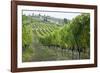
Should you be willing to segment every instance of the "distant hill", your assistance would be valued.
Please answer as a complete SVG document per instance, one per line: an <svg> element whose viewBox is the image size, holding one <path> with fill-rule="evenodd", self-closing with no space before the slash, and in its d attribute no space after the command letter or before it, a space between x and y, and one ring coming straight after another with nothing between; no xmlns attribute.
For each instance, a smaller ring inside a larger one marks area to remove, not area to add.
<svg viewBox="0 0 100 73"><path fill-rule="evenodd" d="M64 20L62 19L52 17L48 16L43 15L45 16L39 14L37 15L32 15L33 18L38 19L42 21L53 23L60 24L64 24Z"/></svg>
<svg viewBox="0 0 100 73"><path fill-rule="evenodd" d="M29 26L27 25L32 26L32 29L35 35L39 36L43 36L47 35L55 30L60 29L58 28L62 27L57 24L53 22L49 21L45 21L45 18L44 16L39 16L41 17L35 16L29 16L23 15L23 25L25 25ZM44 20L42 19L43 17L44 19ZM48 19L48 18L47 17L47 19Z"/></svg>

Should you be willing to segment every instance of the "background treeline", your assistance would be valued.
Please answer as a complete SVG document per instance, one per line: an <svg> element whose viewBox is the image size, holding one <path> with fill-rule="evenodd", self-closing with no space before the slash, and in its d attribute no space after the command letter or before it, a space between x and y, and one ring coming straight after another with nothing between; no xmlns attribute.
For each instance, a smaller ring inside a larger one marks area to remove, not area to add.
<svg viewBox="0 0 100 73"><path fill-rule="evenodd" d="M90 15L87 13L83 13L70 20L64 19L64 23L60 24L53 23L43 20L45 21L38 20L40 19L36 19L32 16L29 16L23 15L22 21L23 19L22 32L22 44L23 52L23 61L42 61L59 60L66 60L83 59L89 59L90 57Z"/></svg>

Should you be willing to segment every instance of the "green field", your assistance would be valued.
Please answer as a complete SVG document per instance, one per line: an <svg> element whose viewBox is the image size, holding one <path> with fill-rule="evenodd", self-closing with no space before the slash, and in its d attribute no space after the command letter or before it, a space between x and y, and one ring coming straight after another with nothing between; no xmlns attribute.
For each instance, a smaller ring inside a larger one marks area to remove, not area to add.
<svg viewBox="0 0 100 73"><path fill-rule="evenodd" d="M77 16L71 20L64 19L60 21L64 21L62 22L57 23L56 24L57 20L56 18L54 23L54 21L51 22L52 18L51 20L45 17L45 19L39 19L35 17L31 16L22 15L22 60L23 62L46 61L64 60L74 60L85 59L89 59L90 57L90 15L87 13L82 13L82 14Z"/></svg>

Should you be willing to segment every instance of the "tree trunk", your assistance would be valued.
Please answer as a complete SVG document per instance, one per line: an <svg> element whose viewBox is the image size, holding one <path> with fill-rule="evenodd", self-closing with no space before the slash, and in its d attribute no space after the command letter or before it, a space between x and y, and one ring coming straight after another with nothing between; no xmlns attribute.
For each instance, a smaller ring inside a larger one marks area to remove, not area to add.
<svg viewBox="0 0 100 73"><path fill-rule="evenodd" d="M72 47L72 61L74 58L74 51L73 53L74 49Z"/></svg>
<svg viewBox="0 0 100 73"><path fill-rule="evenodd" d="M78 48L79 58L80 60L81 55L80 48Z"/></svg>
<svg viewBox="0 0 100 73"><path fill-rule="evenodd" d="M63 47L62 49L62 57L63 55Z"/></svg>

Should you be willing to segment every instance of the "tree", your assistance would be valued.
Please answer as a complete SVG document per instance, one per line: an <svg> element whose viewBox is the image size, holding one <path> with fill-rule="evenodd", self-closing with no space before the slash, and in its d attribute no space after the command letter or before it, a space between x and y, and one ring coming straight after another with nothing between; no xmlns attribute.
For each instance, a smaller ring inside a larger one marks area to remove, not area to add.
<svg viewBox="0 0 100 73"><path fill-rule="evenodd" d="M80 60L81 52L83 50L83 46L87 51L87 47L88 49L90 45L89 46L90 39L89 41L90 37L90 33L89 35L90 30L89 26L90 28L90 18L89 14L82 14L78 16L72 20L72 30L71 28L72 32L72 33L74 37L76 49L78 50L79 54L79 58ZM83 38L82 39L82 37L83 37Z"/></svg>
<svg viewBox="0 0 100 73"><path fill-rule="evenodd" d="M66 24L70 21L68 19L64 18L64 23Z"/></svg>
<svg viewBox="0 0 100 73"><path fill-rule="evenodd" d="M89 14L82 14L74 18L71 22L66 25L65 25L61 31L61 40L62 40L61 44L62 42L61 46L62 44L64 48L64 44L67 44L65 46L66 48L70 48L72 50L72 54L73 54L73 50L77 50L79 54L79 58L80 60L82 50L83 50L84 47L86 51L89 47L90 45L90 38L89 40L90 36L90 33L89 35L90 30L89 26L90 28L90 18ZM65 43L62 43L63 42Z"/></svg>
<svg viewBox="0 0 100 73"><path fill-rule="evenodd" d="M33 53L32 47L33 37L32 25L28 23L27 22L27 18L29 17L24 15L22 18L23 22L22 23L22 46L23 54L22 52L23 56L22 54L23 58L23 61L30 61L31 59L31 57Z"/></svg>

